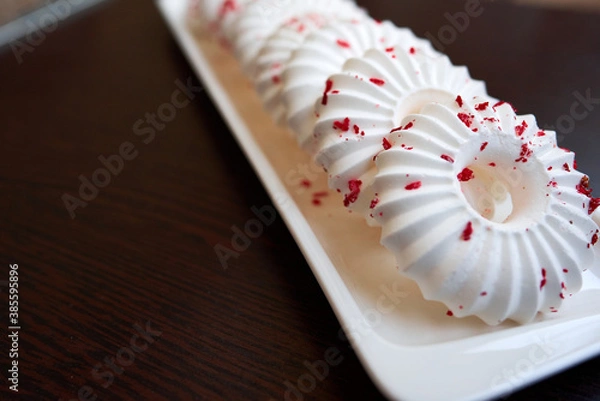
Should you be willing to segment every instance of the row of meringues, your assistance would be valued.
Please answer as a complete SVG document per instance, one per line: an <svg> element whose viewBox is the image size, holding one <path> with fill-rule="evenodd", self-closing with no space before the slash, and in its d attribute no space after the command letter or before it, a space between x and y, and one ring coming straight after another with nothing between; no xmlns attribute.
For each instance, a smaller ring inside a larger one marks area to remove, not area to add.
<svg viewBox="0 0 600 401"><path fill-rule="evenodd" d="M448 307L447 316L475 316L492 325L510 319L522 323L530 322L539 312L556 313L564 300L582 288L584 269L597 266L598 226L591 217L600 202L592 197L587 177L576 170L573 153L557 146L555 132L540 130L533 115L518 116L510 104L487 96L484 82L473 80L465 66L455 66L426 40L416 37L409 29L374 20L353 2L344 0L192 0L188 16L194 28L208 31L233 51L247 77L252 80L268 112L278 124L287 124L300 144L327 173L330 188L342 193L344 206L364 215L369 224L381 226L381 243L396 255L399 271L417 282L425 298L442 302Z"/></svg>

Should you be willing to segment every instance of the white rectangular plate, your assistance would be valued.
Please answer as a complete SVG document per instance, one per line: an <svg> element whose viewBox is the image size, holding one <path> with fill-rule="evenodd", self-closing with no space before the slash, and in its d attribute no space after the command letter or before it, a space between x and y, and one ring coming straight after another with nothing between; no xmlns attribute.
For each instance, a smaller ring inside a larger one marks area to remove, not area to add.
<svg viewBox="0 0 600 401"><path fill-rule="evenodd" d="M434 400L477 400L508 393L600 353L600 282L595 276L588 275L586 288L566 303L560 312L523 326L507 323L491 328L476 318L457 319L446 316L447 309L441 304L424 300L415 284L399 275L392 256L379 245L379 230L367 227L361 218L351 215L342 207L339 195L331 192L316 206L312 201L314 193L327 190L326 177L298 147L286 130L273 124L264 111L251 85L242 75L235 60L214 41L191 32L186 23L187 0L157 0L158 5L185 54L208 91L293 235L370 377L384 394L391 399L423 401ZM305 189L299 182L307 177L313 184Z"/></svg>

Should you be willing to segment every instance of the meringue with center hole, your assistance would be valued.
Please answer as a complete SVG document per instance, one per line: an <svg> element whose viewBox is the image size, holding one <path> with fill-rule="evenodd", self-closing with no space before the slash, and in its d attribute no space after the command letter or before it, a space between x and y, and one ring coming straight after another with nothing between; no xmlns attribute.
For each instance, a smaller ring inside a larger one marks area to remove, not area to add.
<svg viewBox="0 0 600 401"><path fill-rule="evenodd" d="M466 67L452 65L446 56L432 58L422 53L407 51L391 51L371 49L363 57L348 59L340 73L332 75L326 81L323 94L316 103L315 112L317 116L313 137L316 144L316 162L327 170L329 186L344 195L344 205L365 216L369 224L374 224L372 210L376 203L371 184L376 169L374 158L386 145L383 140L390 132L395 130L406 115L419 112L422 106L427 103L452 101L458 94L468 99L478 96L487 96L484 82L472 79Z"/></svg>
<svg viewBox="0 0 600 401"><path fill-rule="evenodd" d="M307 37L301 47L293 53L282 75L283 81L282 97L287 111L287 121L302 148L310 154L314 154L315 150L312 137L315 120L314 108L315 102L324 92L327 78L331 75L340 72L345 62L352 57L361 57L367 50L374 48L386 51L392 56L403 53L409 52L416 57L424 56L437 57L441 56L427 40L418 38L408 28L399 28L389 21L379 22L368 19L349 21L333 21L325 27L314 32Z"/></svg>
<svg viewBox="0 0 600 401"><path fill-rule="evenodd" d="M556 313L564 301L582 287L582 272L598 263L593 247L598 239L598 226L590 216L593 211L589 196L588 178L574 168L574 154L557 146L554 132L540 130L532 115L517 116L509 104L501 102L495 104L484 98L469 100L457 97L455 101L445 104L427 104L419 114L407 116L399 129L386 138L390 146L376 157L377 169L374 186L379 198L374 212L382 227L381 243L396 255L399 272L417 282L426 299L443 302L449 309L447 315L460 317L475 315L492 326L509 319L522 323L530 322L538 312Z"/></svg>

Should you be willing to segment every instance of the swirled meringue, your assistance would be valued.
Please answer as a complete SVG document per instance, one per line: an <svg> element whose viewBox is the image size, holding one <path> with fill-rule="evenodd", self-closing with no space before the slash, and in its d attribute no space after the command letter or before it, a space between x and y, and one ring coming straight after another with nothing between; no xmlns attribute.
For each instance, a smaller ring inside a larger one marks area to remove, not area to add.
<svg viewBox="0 0 600 401"><path fill-rule="evenodd" d="M276 31L279 26L292 19L310 13L332 15L340 14L347 18L362 18L366 13L352 2L345 0L255 0L246 7L236 20L233 36L234 52L236 57L242 66L243 71L250 76L254 75L255 59L268 37Z"/></svg>
<svg viewBox="0 0 600 401"><path fill-rule="evenodd" d="M326 82L325 91L315 106L317 118L313 134L316 145L316 161L325 168L329 175L329 186L344 195L345 205L364 214L371 223L374 196L370 187L375 168L374 158L383 148L383 140L406 115L418 112L425 103L451 101L459 94L469 99L475 96L486 96L485 83L471 79L466 67L453 66L447 57L429 57L423 54L413 54L409 51L394 52L371 49L361 58L352 58L346 62L341 73L330 76Z"/></svg>
<svg viewBox="0 0 600 401"><path fill-rule="evenodd" d="M194 28L205 30L215 35L227 43L230 38L231 29L237 15L244 9L245 5L254 0L191 0L188 6L188 21Z"/></svg>
<svg viewBox="0 0 600 401"><path fill-rule="evenodd" d="M418 38L408 28L399 28L389 21L379 22L364 19L357 21L333 21L323 28L316 31L309 35L299 49L294 52L282 75L283 81L282 97L287 111L287 122L295 134L300 145L310 154L314 154L315 150L312 137L315 121L314 108L315 102L323 93L326 81L329 76L340 71L344 63L350 58L363 56L364 52L372 48L387 50L390 55L409 52L416 56L426 55L433 57L440 56L427 40Z"/></svg>
<svg viewBox="0 0 600 401"><path fill-rule="evenodd" d="M598 226L592 221L587 177L574 168L574 153L557 147L554 132L539 130L533 115L517 116L509 104L501 102L494 104L485 99L468 100L458 96L453 103L425 105L419 114L405 117L402 128L388 136L389 147L376 157L378 171L374 185L378 195L378 203L374 211L382 226L381 243L394 253L401 273L415 280L426 299L443 302L449 309L448 315L462 316L475 315L492 326L509 318L522 324L531 321L538 312L556 312L565 299L582 287L582 271L596 262L593 246L598 240Z"/></svg>
<svg viewBox="0 0 600 401"><path fill-rule="evenodd" d="M308 34L320 28L330 20L334 19L334 15L309 13L298 18L291 19L278 28L267 40L257 56L254 80L256 90L263 103L264 107L278 124L282 124L285 120L285 108L281 98L282 84L281 75L293 51L298 48ZM355 7L346 4L344 8Z"/></svg>

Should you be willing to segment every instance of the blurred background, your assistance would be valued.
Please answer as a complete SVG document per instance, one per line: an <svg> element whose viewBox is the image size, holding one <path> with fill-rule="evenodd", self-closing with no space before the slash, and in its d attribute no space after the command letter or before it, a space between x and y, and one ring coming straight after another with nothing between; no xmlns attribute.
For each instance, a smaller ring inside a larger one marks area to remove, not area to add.
<svg viewBox="0 0 600 401"><path fill-rule="evenodd" d="M46 11L43 9L51 4L67 3L70 10L69 15L87 8L104 0L2 0L0 4L0 47L31 32L33 24L26 21L36 21L35 17L40 15ZM552 7L582 11L600 12L600 0L480 0L483 2L487 1L508 2L533 6ZM407 1L417 1L415 0L404 0ZM37 29L43 28L38 26Z"/></svg>
<svg viewBox="0 0 600 401"><path fill-rule="evenodd" d="M45 5L45 1L41 0L4 0L0 6L0 24L4 24L37 8Z"/></svg>
<svg viewBox="0 0 600 401"><path fill-rule="evenodd" d="M42 29L46 26L40 26L40 21L44 22L47 26L56 22L47 15L58 15L61 19L69 17L78 12L105 0L1 0L0 5L0 47L20 38L33 31ZM48 13L48 7L54 7L55 13Z"/></svg>
<svg viewBox="0 0 600 401"><path fill-rule="evenodd" d="M63 1L68 1L74 5L81 3L83 8L90 4L98 2L94 0L73 1L65 0L3 0L0 4L0 25L3 25L13 20L26 15L31 12L52 2L57 3ZM600 0L510 0L514 3L536 5L549 6L582 10L591 10L600 12ZM493 1L506 1L504 0L490 0Z"/></svg>
<svg viewBox="0 0 600 401"><path fill-rule="evenodd" d="M563 8L568 8L578 10L591 10L595 11L600 12L600 0L513 0L512 2L519 4L527 4L545 6L551 6Z"/></svg>

